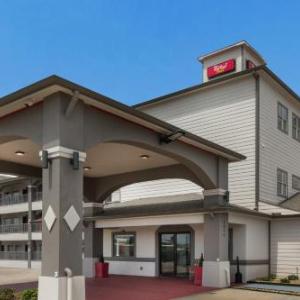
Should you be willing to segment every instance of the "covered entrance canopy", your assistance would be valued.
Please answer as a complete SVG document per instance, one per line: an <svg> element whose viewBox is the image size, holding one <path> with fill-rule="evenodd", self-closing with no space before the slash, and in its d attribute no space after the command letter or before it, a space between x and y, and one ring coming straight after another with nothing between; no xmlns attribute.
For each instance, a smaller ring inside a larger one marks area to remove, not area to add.
<svg viewBox="0 0 300 300"><path fill-rule="evenodd" d="M207 191L206 195L207 205L216 205L224 202L227 189L227 177L228 163L241 160L244 156L199 137L106 97L56 76L52 76L0 99L0 171L4 173L43 177L43 240L42 273L39 283L39 300L67 299L67 275L72 276L73 288L73 299L84 299L84 279L82 275L82 202L101 202L117 189L125 185L137 182L166 178L185 178L201 186Z"/></svg>

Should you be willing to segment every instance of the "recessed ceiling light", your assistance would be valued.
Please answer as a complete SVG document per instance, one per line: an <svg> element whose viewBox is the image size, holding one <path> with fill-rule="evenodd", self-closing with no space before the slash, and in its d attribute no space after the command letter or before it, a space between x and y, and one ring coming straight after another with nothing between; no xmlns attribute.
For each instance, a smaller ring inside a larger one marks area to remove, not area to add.
<svg viewBox="0 0 300 300"><path fill-rule="evenodd" d="M84 171L90 171L91 169L91 167L87 166L85 168L84 166Z"/></svg>
<svg viewBox="0 0 300 300"><path fill-rule="evenodd" d="M16 178L19 176L15 175L9 174L0 173L0 177L7 178Z"/></svg>
<svg viewBox="0 0 300 300"><path fill-rule="evenodd" d="M140 155L140 158L144 160L147 160L151 157L149 155L143 154L144 155Z"/></svg>
<svg viewBox="0 0 300 300"><path fill-rule="evenodd" d="M14 153L18 156L24 156L25 154L25 152L21 151L17 151Z"/></svg>

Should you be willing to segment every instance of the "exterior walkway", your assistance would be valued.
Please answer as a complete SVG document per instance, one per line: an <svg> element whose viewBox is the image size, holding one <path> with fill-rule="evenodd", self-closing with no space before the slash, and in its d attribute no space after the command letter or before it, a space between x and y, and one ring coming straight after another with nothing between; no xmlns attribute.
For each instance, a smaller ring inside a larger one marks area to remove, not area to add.
<svg viewBox="0 0 300 300"><path fill-rule="evenodd" d="M86 300L118 300L122 299L129 300L165 300L188 296L197 294L198 295L204 292L212 291L212 289L195 286L192 282L186 279L166 278L155 278L128 276L110 276L109 278L103 279L86 279ZM36 280L35 282L19 283L2 283L0 287L8 287L12 288L16 291L21 291L28 288L36 288L38 285Z"/></svg>
<svg viewBox="0 0 300 300"><path fill-rule="evenodd" d="M146 277L124 276L112 276L105 279L87 279L86 300L118 300L122 299L131 300L165 300L177 298L205 292L212 290L212 289L195 286L192 282L186 279L166 278L152 278Z"/></svg>

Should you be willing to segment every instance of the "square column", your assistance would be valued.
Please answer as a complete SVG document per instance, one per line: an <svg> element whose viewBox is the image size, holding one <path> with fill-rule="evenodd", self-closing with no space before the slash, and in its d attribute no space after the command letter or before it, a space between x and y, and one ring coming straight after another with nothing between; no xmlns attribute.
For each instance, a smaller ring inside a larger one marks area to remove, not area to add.
<svg viewBox="0 0 300 300"><path fill-rule="evenodd" d="M228 287L230 284L230 263L228 259L228 213L212 213L210 214L206 214L204 218L204 253L203 276L203 286L210 287L218 287L216 288Z"/></svg>
<svg viewBox="0 0 300 300"><path fill-rule="evenodd" d="M85 158L85 153L79 152L79 165L78 169L74 169L71 161L75 150L57 146L47 149L50 161L47 169L43 169L43 228L42 237L42 274L39 279L39 300L85 300L85 281L82 271L82 211L83 189L83 170L82 163Z"/></svg>
<svg viewBox="0 0 300 300"><path fill-rule="evenodd" d="M95 277L95 263L99 261L100 256L104 255L103 254L103 229L99 228L95 228L95 222L91 221L92 222L84 222L84 252L83 269L83 273L86 277L91 278Z"/></svg>

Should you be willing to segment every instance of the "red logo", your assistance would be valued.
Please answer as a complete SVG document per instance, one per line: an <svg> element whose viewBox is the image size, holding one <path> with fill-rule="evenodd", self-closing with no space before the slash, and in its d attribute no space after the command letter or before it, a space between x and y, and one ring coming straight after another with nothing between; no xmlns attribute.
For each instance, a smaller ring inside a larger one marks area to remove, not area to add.
<svg viewBox="0 0 300 300"><path fill-rule="evenodd" d="M246 63L246 68L249 69L255 68L256 66L251 60L247 60Z"/></svg>
<svg viewBox="0 0 300 300"><path fill-rule="evenodd" d="M234 71L236 66L235 59L231 59L229 60L228 60L213 66L207 68L207 74L208 78L212 78L220 75Z"/></svg>

